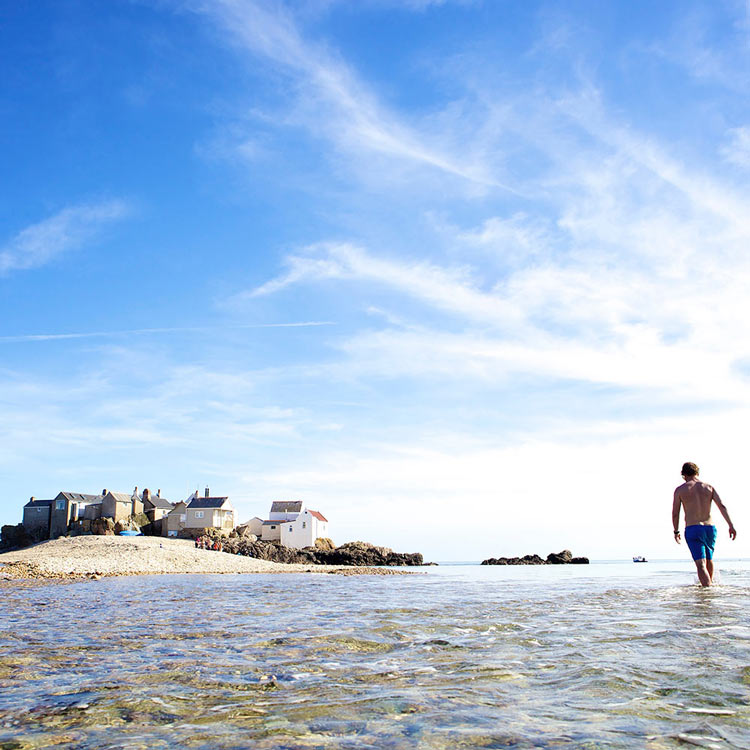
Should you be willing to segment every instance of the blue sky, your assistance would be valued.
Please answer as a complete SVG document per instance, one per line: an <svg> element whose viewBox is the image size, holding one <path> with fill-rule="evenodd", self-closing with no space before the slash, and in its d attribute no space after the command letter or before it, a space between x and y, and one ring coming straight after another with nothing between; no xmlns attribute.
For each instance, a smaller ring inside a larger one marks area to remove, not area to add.
<svg viewBox="0 0 750 750"><path fill-rule="evenodd" d="M440 559L467 559L568 549L597 558L680 555L670 536L671 495L683 460L695 460L723 495L741 535L723 554L745 557L745 435L750 409L749 271L750 24L746 2L540 2L393 0L277 2L263 0L39 1L6 3L0 11L0 115L2 119L0 208L0 522L17 522L28 497L148 486L177 501L199 486L232 496L241 518L264 514L273 499L299 498L328 516L335 542L363 539Z"/></svg>

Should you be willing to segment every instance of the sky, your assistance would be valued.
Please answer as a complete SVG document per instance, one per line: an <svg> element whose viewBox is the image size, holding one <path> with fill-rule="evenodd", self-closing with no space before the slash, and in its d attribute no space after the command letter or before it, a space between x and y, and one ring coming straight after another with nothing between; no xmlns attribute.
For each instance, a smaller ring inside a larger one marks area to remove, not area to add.
<svg viewBox="0 0 750 750"><path fill-rule="evenodd" d="M445 561L560 551L602 559L688 556L672 539L671 501L683 461L695 461L726 502L739 533L732 543L720 517L718 557L750 557L746 457L750 404L750 7L745 0L512 1L508 0L18 0L0 5L0 523L19 523L27 498L148 487L177 502L197 489L230 496L241 520L267 515L272 500L299 499L326 516L335 543L359 539Z"/></svg>

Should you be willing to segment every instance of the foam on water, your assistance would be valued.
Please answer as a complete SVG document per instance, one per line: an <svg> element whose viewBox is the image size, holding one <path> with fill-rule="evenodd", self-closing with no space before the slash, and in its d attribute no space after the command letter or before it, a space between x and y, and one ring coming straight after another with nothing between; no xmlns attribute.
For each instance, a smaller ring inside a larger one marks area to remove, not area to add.
<svg viewBox="0 0 750 750"><path fill-rule="evenodd" d="M268 576L197 576L129 578L27 588L5 585L0 613L0 747L139 748L181 747L200 748L587 748L750 747L750 564L723 563L723 585L704 591L694 585L689 564L675 563L639 565L597 564L586 566L528 568L445 566L404 577Z"/></svg>

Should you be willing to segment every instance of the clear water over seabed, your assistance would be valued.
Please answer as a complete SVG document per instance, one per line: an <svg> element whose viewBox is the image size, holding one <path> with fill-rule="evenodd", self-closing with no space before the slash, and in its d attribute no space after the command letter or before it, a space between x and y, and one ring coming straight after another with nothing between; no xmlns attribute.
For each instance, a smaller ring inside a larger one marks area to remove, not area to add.
<svg viewBox="0 0 750 750"><path fill-rule="evenodd" d="M750 562L720 561L721 585L705 591L696 586L691 563L687 562L522 568L443 565L412 576L265 575L144 577L109 579L64 585L2 586L0 614L0 748L361 748L597 748L750 747Z"/></svg>

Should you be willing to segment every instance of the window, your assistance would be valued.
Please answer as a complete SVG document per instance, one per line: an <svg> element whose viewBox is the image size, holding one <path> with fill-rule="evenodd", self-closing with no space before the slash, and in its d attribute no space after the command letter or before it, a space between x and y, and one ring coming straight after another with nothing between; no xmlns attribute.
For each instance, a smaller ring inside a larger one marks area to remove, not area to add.
<svg viewBox="0 0 750 750"><path fill-rule="evenodd" d="M64 510L65 508L65 501L63 500L59 500L57 501L56 502L56 510Z"/></svg>
<svg viewBox="0 0 750 750"><path fill-rule="evenodd" d="M302 523L302 528L305 529L306 527L306 523L304 520Z"/></svg>
<svg viewBox="0 0 750 750"><path fill-rule="evenodd" d="M270 526L271 530L275 530L276 528L276 526L274 525L272 525Z"/></svg>
<svg viewBox="0 0 750 750"><path fill-rule="evenodd" d="M181 523L185 523L186 521L186 514L180 514L179 519L179 520Z"/></svg>
<svg viewBox="0 0 750 750"><path fill-rule="evenodd" d="M195 511L195 517L196 519L200 519L204 517L204 512L202 511Z"/></svg>
<svg viewBox="0 0 750 750"><path fill-rule="evenodd" d="M289 531L292 532L293 530L293 528L291 524L289 527Z"/></svg>

